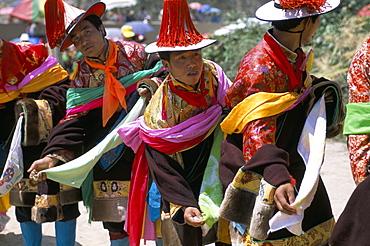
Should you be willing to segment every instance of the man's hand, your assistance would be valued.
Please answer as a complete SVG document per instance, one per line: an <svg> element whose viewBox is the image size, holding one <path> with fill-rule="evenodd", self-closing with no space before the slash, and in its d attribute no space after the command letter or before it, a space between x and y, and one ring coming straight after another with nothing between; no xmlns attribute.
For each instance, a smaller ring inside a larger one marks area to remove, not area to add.
<svg viewBox="0 0 370 246"><path fill-rule="evenodd" d="M145 98L147 103L148 102L149 102L152 96L150 90L147 88L139 88L138 91L140 96Z"/></svg>
<svg viewBox="0 0 370 246"><path fill-rule="evenodd" d="M294 186L290 183L286 184L281 185L276 189L275 193L274 198L276 205L276 206L279 210L280 211L289 215L295 215L297 212L295 208L289 205L295 201Z"/></svg>
<svg viewBox="0 0 370 246"><path fill-rule="evenodd" d="M328 103L333 102L334 100L334 91L333 89L329 89L329 90L325 92L325 102Z"/></svg>
<svg viewBox="0 0 370 246"><path fill-rule="evenodd" d="M37 172L54 167L58 162L60 160L46 156L44 158L34 161L30 168L26 171L31 173L31 175L36 176L38 176L38 181L42 181L47 179L46 174L43 173L41 174Z"/></svg>
<svg viewBox="0 0 370 246"><path fill-rule="evenodd" d="M205 222L199 220L203 219L203 218L200 211L197 208L193 207L187 207L184 212L184 219L187 224L192 226L195 227L199 227L206 223Z"/></svg>

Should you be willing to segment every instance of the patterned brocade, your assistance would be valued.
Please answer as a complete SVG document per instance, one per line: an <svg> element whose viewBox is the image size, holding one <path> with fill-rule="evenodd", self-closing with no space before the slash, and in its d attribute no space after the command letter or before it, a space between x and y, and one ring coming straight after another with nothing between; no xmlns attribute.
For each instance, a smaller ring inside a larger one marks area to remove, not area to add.
<svg viewBox="0 0 370 246"><path fill-rule="evenodd" d="M354 56L348 74L347 80L349 91L349 103L366 103L370 102L370 38L368 38ZM368 168L370 157L370 134L362 134L358 135L348 135L348 144L350 163L354 180L358 184L364 180L369 174L367 170Z"/></svg>
<svg viewBox="0 0 370 246"><path fill-rule="evenodd" d="M198 114L207 109L200 109L200 108L189 104L182 98L178 95L172 92L169 85L169 81L170 77L167 77L163 82L154 95L145 111L144 116L145 123L152 129L158 129L172 127ZM210 91L205 97L208 107L212 106L213 100L216 96L215 89L218 85L218 76L214 66L209 62L203 59L203 66L205 89ZM199 94L201 93L200 84L199 82L197 89L195 90L191 87L173 79L173 84L177 89Z"/></svg>
<svg viewBox="0 0 370 246"><path fill-rule="evenodd" d="M238 70L238 74L233 84L229 89L226 96L226 105L233 108L247 97L252 94L259 92L266 92L279 93L288 91L288 78L276 64L266 51L262 41L257 46L252 49L243 59ZM269 117L260 120L256 120L248 124L243 134L243 152L245 162L249 161L254 154L262 145L269 144L275 144L276 118L277 120L278 115ZM289 61L294 67L297 54L289 50L280 44Z"/></svg>
<svg viewBox="0 0 370 246"><path fill-rule="evenodd" d="M317 246L321 245L325 245L328 243L330 236L335 224L335 219L331 219L311 229L305 233L300 236L296 236L279 240L265 242L263 241L253 241L250 236L246 233L247 236L243 238L244 242L244 245L249 246L292 246L317 245Z"/></svg>

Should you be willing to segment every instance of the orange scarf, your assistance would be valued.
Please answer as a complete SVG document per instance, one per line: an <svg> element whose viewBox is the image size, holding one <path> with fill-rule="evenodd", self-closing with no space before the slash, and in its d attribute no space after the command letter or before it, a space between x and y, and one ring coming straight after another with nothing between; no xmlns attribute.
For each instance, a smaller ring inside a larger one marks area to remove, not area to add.
<svg viewBox="0 0 370 246"><path fill-rule="evenodd" d="M104 91L103 98L103 110L102 115L103 123L103 127L105 127L108 121L117 110L120 102L120 105L126 110L126 100L125 102L126 91L125 87L111 74L118 71L114 64L117 58L117 45L113 41L109 40L109 45L108 56L105 65L90 61L86 59L87 64L92 67L103 70L106 74L106 78Z"/></svg>

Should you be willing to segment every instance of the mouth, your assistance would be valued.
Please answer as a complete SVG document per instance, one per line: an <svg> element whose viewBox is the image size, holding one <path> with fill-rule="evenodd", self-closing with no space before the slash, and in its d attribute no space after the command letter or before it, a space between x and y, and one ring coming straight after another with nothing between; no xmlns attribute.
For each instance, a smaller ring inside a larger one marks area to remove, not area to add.
<svg viewBox="0 0 370 246"><path fill-rule="evenodd" d="M91 50L93 47L93 45L91 45L85 48L84 49L85 52Z"/></svg>
<svg viewBox="0 0 370 246"><path fill-rule="evenodd" d="M195 76L199 74L199 72L197 71L192 71L187 74L189 76Z"/></svg>

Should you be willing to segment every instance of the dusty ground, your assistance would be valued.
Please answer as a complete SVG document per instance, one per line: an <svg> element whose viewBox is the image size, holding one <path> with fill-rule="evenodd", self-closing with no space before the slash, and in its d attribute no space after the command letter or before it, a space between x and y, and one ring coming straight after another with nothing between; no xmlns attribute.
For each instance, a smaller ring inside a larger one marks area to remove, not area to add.
<svg viewBox="0 0 370 246"><path fill-rule="evenodd" d="M330 197L335 218L338 218L355 186L350 171L347 149L344 143L332 141L328 141L326 152L326 159L322 169L322 176ZM100 222L87 223L87 216L85 208L80 203L80 210L82 214L78 219L77 229L76 246L105 246L109 245L108 233L103 228ZM16 222L14 214L14 208L11 208L8 214L11 218L4 231L0 233L0 246L21 246L23 243L19 224ZM55 242L54 223L46 223L43 226L44 239L43 237L43 245L48 246L54 246Z"/></svg>

